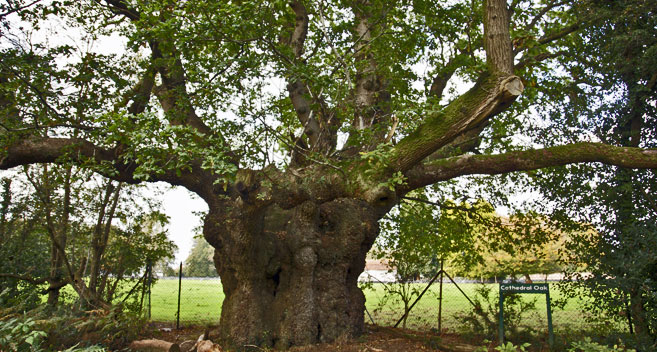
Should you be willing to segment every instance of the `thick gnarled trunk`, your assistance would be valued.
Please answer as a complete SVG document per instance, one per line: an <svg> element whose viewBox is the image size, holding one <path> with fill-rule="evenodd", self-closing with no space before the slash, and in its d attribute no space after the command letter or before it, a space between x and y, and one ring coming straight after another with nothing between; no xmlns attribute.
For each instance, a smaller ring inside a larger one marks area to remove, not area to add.
<svg viewBox="0 0 657 352"><path fill-rule="evenodd" d="M364 268L366 255L379 231L378 222L381 212L362 201L353 199L337 199L321 204L307 201L291 209L282 209L275 205L260 209L253 209L233 203L211 208L205 222L204 233L206 238L215 248L215 264L221 277L225 294L220 324L221 337L238 347L248 344L253 344L285 348L290 346L332 341L338 338L358 335L363 330L364 296L357 284L357 278Z"/></svg>

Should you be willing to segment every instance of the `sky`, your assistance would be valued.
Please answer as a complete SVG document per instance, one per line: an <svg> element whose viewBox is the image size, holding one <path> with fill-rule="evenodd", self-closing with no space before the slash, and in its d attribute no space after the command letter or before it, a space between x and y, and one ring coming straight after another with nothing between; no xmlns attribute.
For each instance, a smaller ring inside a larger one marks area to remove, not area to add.
<svg viewBox="0 0 657 352"><path fill-rule="evenodd" d="M186 259L191 249L194 237L197 233L195 230L201 223L199 216L193 214L200 212L206 212L208 208L206 203L199 197L182 187L173 187L164 192L162 200L163 211L169 216L168 237L177 245L178 249L176 253L175 262L177 264Z"/></svg>

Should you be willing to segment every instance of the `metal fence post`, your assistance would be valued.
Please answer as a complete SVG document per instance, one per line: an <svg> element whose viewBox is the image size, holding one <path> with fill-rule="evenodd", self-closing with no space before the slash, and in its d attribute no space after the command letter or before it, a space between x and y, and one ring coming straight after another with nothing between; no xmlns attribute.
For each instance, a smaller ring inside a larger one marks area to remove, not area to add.
<svg viewBox="0 0 657 352"><path fill-rule="evenodd" d="M394 326L396 328L402 321L410 312L418 301L419 301L429 288L434 282L438 277L440 273L436 273L436 274L431 280L420 294L411 305L408 310L397 322Z"/></svg>
<svg viewBox="0 0 657 352"><path fill-rule="evenodd" d="M444 266L443 268L444 263L444 259L441 259L440 264L440 277L439 292L439 296L438 300L439 300L438 322L438 331L440 335L442 332L442 312L443 290L443 280Z"/></svg>
<svg viewBox="0 0 657 352"><path fill-rule="evenodd" d="M150 321L151 317L151 301L152 273L152 266L150 262L147 265L148 285L148 318Z"/></svg>
<svg viewBox="0 0 657 352"><path fill-rule="evenodd" d="M179 329L180 318L180 314L181 294L181 290L182 274L183 264L184 263L180 262L179 273L179 282L178 299L178 303L176 317L176 329Z"/></svg>

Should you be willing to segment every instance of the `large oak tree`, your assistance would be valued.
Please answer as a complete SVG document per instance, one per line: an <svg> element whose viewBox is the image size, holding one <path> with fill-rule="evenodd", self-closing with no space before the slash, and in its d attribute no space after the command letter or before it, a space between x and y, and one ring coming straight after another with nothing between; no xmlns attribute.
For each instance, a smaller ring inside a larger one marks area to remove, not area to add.
<svg viewBox="0 0 657 352"><path fill-rule="evenodd" d="M162 181L185 187L200 196L210 207L204 221L204 237L215 249L214 261L225 291L220 328L223 337L237 345L258 344L285 347L333 340L361 333L363 326L364 297L357 284L367 253L379 231L378 221L409 191L466 175L510 173L580 162L599 162L629 168L657 168L657 150L616 146L585 138L545 148L515 148L508 143L494 144L506 124L518 126L542 92L535 78L548 71L561 72L554 58L568 54L565 43L582 28L595 24L595 14L583 17L570 12L579 2L542 0L402 1L253 1L99 0L91 1L8 1L0 7L2 30L2 62L0 69L1 169L34 163L72 162L122 182ZM24 31L65 28L82 40L125 41L125 52L109 54L37 35L24 35ZM494 153L480 153L482 142Z"/></svg>

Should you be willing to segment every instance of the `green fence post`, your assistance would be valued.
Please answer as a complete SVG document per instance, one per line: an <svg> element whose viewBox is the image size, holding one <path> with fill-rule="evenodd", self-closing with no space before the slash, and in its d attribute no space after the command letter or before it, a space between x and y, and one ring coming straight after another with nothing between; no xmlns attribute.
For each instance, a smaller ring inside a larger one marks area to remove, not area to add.
<svg viewBox="0 0 657 352"><path fill-rule="evenodd" d="M499 288L499 337L500 345L503 345L504 341L504 315L503 311L504 301L504 292L524 294L528 293L531 294L546 294L546 301L548 325L548 331L549 335L548 340L551 349L554 345L554 338L549 290L549 284L547 283L542 284L524 283L509 283L511 284L500 283Z"/></svg>
<svg viewBox="0 0 657 352"><path fill-rule="evenodd" d="M548 289L546 293L547 318L548 324L548 331L549 335L548 337L548 341L550 348L554 348L554 337L552 319L549 288L549 283L548 285Z"/></svg>

